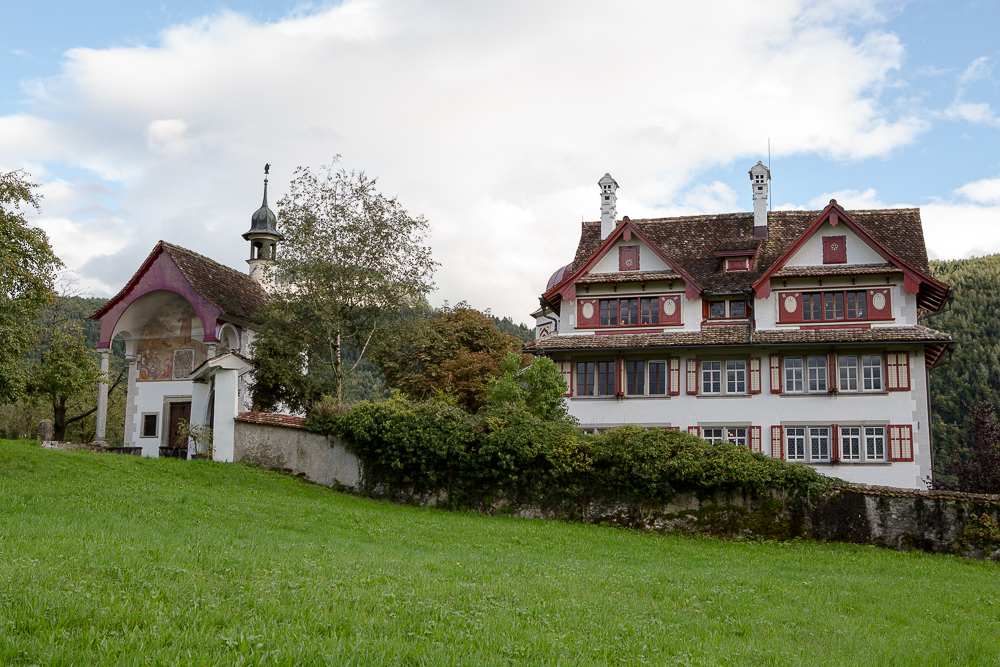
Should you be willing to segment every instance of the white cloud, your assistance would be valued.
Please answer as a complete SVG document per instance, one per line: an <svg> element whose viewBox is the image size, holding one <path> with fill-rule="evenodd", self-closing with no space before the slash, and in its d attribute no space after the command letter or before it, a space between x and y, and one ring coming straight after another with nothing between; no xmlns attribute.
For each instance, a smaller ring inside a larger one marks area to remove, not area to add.
<svg viewBox="0 0 1000 667"><path fill-rule="evenodd" d="M818 210L824 209L829 204L830 200L836 200L839 205L845 209L851 210L868 209L907 208L912 206L907 204L887 204L880 200L876 192L872 187L863 191L855 189L848 189L822 194L809 201L810 208Z"/></svg>
<svg viewBox="0 0 1000 667"><path fill-rule="evenodd" d="M966 184L955 190L955 193L967 198L977 203L1000 204L1000 178L994 178L992 179L984 179Z"/></svg>
<svg viewBox="0 0 1000 667"><path fill-rule="evenodd" d="M240 268L247 250L240 237L259 201L260 167L272 162L272 194L276 196L297 164L320 165L339 152L345 164L379 176L381 189L431 221L435 257L440 263L438 300L467 300L503 315L526 318L552 270L572 259L581 218L599 217L596 181L609 170L621 185L619 214L642 218L647 213L712 212L750 207L749 197L718 183L692 187L691 178L708 166L760 159L768 137L775 138L776 156L810 152L845 160L887 155L928 129L918 116L890 116L877 97L904 55L898 37L880 30L880 5L856 0L782 0L728 5L724 16L710 3L608 4L594 1L471 3L348 0L336 6L265 25L228 11L166 30L157 45L70 50L61 76L29 84L33 113L0 117L0 165L43 164L55 173L64 165L93 172L92 182L112 187L92 214L43 211L52 221L52 233L73 240L73 263L83 277L107 292L116 291L161 236ZM115 243L107 242L100 229L118 229ZM95 243L75 237L93 231Z"/></svg>

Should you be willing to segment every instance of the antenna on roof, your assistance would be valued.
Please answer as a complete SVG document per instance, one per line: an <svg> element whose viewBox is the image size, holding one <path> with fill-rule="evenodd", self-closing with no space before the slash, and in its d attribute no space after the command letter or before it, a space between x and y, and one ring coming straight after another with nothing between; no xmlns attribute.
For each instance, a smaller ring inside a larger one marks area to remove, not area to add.
<svg viewBox="0 0 1000 667"><path fill-rule="evenodd" d="M769 211L773 211L773 179L768 179L771 180L771 186L768 193ZM768 173L770 178L771 162L770 144L770 140L768 137Z"/></svg>

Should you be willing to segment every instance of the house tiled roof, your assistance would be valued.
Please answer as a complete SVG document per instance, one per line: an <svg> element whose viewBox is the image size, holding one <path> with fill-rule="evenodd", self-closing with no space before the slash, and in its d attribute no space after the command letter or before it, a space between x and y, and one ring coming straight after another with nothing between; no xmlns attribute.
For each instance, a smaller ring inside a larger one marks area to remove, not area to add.
<svg viewBox="0 0 1000 667"><path fill-rule="evenodd" d="M667 347L689 347L713 345L736 345L749 343L749 325L722 325L709 327L701 331L673 331L661 333L646 333L603 335L555 335L531 341L524 346L526 351L537 350L541 352L564 350L605 349L633 349Z"/></svg>
<svg viewBox="0 0 1000 667"><path fill-rule="evenodd" d="M822 211L775 211L768 214L769 237L763 241L753 238L753 212L668 218L630 220L633 224L683 270L709 292L733 292L748 291L754 282L766 272L820 215ZM920 217L919 209L848 210L852 219L880 243L914 268L926 274L929 270ZM593 255L602 243L600 221L583 223L580 241L572 267L575 272ZM722 272L722 260L715 252L756 248L752 271L744 272Z"/></svg>
<svg viewBox="0 0 1000 667"><path fill-rule="evenodd" d="M577 280L577 284L612 283L630 283L660 281L680 280L681 276L671 271L634 271L630 272L622 272L593 274L589 274Z"/></svg>
<svg viewBox="0 0 1000 667"><path fill-rule="evenodd" d="M914 326L859 328L799 329L779 329L759 330L754 333L754 344L793 344L797 343L892 342L949 342L953 339L949 334L918 325Z"/></svg>
<svg viewBox="0 0 1000 667"><path fill-rule="evenodd" d="M257 282L247 275L185 248L161 241L160 244L165 252L172 258L191 285L197 292L220 308L225 314L255 323L261 323L260 311L268 302L268 295Z"/></svg>
<svg viewBox="0 0 1000 667"><path fill-rule="evenodd" d="M899 270L887 263L879 264L837 265L790 267L784 267L776 272L773 276L779 278L825 276L844 276L865 275L893 273Z"/></svg>
<svg viewBox="0 0 1000 667"><path fill-rule="evenodd" d="M305 428L306 418L274 413L254 412L241 412L235 419L242 422L296 428Z"/></svg>
<svg viewBox="0 0 1000 667"><path fill-rule="evenodd" d="M529 352L549 353L558 351L598 349L616 350L673 347L692 347L726 345L751 345L750 329L749 325L721 325L707 327L700 331L672 331L660 333L646 333L603 335L553 335L529 342L523 347ZM753 335L753 345L775 345L816 343L915 342L947 343L951 341L950 335L918 325L899 327L853 328L756 330Z"/></svg>

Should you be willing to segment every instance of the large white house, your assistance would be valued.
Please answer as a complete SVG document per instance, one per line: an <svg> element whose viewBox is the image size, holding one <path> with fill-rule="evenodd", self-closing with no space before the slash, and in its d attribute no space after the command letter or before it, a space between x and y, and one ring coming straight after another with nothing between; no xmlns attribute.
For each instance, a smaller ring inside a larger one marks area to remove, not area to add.
<svg viewBox="0 0 1000 667"><path fill-rule="evenodd" d="M806 462L821 472L855 482L918 489L932 473L929 372L952 346L950 335L917 324L920 312L938 312L949 298L950 288L931 277L918 209L846 211L833 200L823 211L767 211L770 172L760 161L750 171L755 212L640 220L616 219L616 182L607 174L601 181L601 221L583 223L575 260L552 275L536 312L536 338L526 350L555 359L567 381L569 410L587 430L627 424L685 430L714 442L727 440L785 460Z"/></svg>
<svg viewBox="0 0 1000 667"><path fill-rule="evenodd" d="M267 180L265 176L263 205L252 215L251 228L242 237L250 242L249 275L241 273L185 248L160 241L122 290L90 318L102 323L98 348L103 372L108 371L111 342L116 338L124 339L128 374L124 438L125 447L141 447L143 456L185 456L192 445L178 431L182 422L212 428L215 460L232 461L234 452L234 418L248 407L248 378L252 368L247 358L268 295L262 284L268 275L264 268L274 260L277 242L282 238L276 227L276 217L267 205ZM104 444L107 420L108 384L99 386L95 444Z"/></svg>

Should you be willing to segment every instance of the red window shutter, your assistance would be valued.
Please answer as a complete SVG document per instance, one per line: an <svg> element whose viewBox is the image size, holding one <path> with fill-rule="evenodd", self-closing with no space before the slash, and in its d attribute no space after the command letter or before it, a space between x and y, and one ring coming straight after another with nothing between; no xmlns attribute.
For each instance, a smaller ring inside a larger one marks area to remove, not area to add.
<svg viewBox="0 0 1000 667"><path fill-rule="evenodd" d="M783 323L798 323L803 322L802 313L802 292L779 292L777 305L778 309L778 322Z"/></svg>
<svg viewBox="0 0 1000 667"><path fill-rule="evenodd" d="M703 314L703 319L709 319L710 315L710 304L706 299L702 298Z"/></svg>
<svg viewBox="0 0 1000 667"><path fill-rule="evenodd" d="M891 296L891 288L868 289L868 319L875 320L887 320L892 319Z"/></svg>
<svg viewBox="0 0 1000 667"><path fill-rule="evenodd" d="M757 394L761 393L761 358L757 357L751 357L749 360L750 378L749 389L749 394Z"/></svg>
<svg viewBox="0 0 1000 667"><path fill-rule="evenodd" d="M771 426L771 454L772 458L783 459L783 427L779 425L777 426Z"/></svg>
<svg viewBox="0 0 1000 667"><path fill-rule="evenodd" d="M750 449L754 452L761 452L761 426L750 426Z"/></svg>
<svg viewBox="0 0 1000 667"><path fill-rule="evenodd" d="M838 392L838 385L839 375L837 365L837 354L831 351L828 355L828 390L831 392Z"/></svg>
<svg viewBox="0 0 1000 667"><path fill-rule="evenodd" d="M573 361L559 361L558 366L563 378L567 385L567 390L564 397L573 397Z"/></svg>
<svg viewBox="0 0 1000 667"><path fill-rule="evenodd" d="M674 426L670 426L672 427L667 427L667 430L670 431L679 431L680 429L680 427Z"/></svg>
<svg viewBox="0 0 1000 667"><path fill-rule="evenodd" d="M891 425L888 427L889 433L889 457L891 461L913 461L912 430L912 425Z"/></svg>
<svg viewBox="0 0 1000 667"><path fill-rule="evenodd" d="M846 245L846 236L825 236L822 238L823 250L823 264L839 264L847 262Z"/></svg>
<svg viewBox="0 0 1000 667"><path fill-rule="evenodd" d="M679 395L681 390L680 379L680 358L673 357L668 359L668 391L670 395Z"/></svg>
<svg viewBox="0 0 1000 667"><path fill-rule="evenodd" d="M599 303L599 299L578 299L577 304L577 328L588 328L598 326L600 321Z"/></svg>
<svg viewBox="0 0 1000 667"><path fill-rule="evenodd" d="M687 394L698 394L698 384L697 361L696 359L686 359L686 377L686 390Z"/></svg>
<svg viewBox="0 0 1000 667"><path fill-rule="evenodd" d="M689 426L688 429L688 433L697 437L700 437L700 428L697 426Z"/></svg>
<svg viewBox="0 0 1000 667"><path fill-rule="evenodd" d="M909 372L909 363L908 352L890 352L886 354L886 365L887 387L888 391L906 391L910 390Z"/></svg>
<svg viewBox="0 0 1000 667"><path fill-rule="evenodd" d="M831 425L830 456L831 462L839 462L840 458L839 427L837 424Z"/></svg>
<svg viewBox="0 0 1000 667"><path fill-rule="evenodd" d="M660 297L659 323L666 325L678 325L682 323L681 312L681 299L680 295L674 295Z"/></svg>
<svg viewBox="0 0 1000 667"><path fill-rule="evenodd" d="M770 357L770 393L781 393L782 391L781 355L773 354Z"/></svg>
<svg viewBox="0 0 1000 667"><path fill-rule="evenodd" d="M615 387L614 396L623 396L624 383L623 378L624 360L620 357L615 357Z"/></svg>
<svg viewBox="0 0 1000 667"><path fill-rule="evenodd" d="M619 246L619 271L639 271L639 246Z"/></svg>

